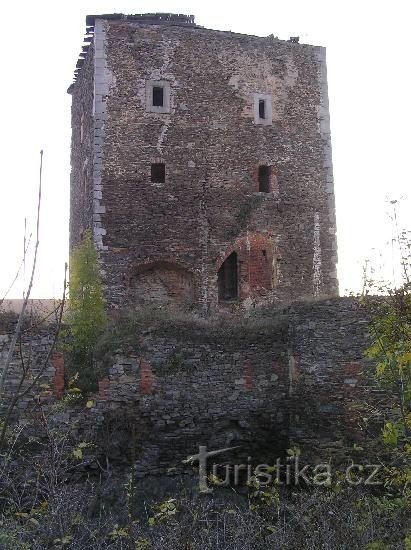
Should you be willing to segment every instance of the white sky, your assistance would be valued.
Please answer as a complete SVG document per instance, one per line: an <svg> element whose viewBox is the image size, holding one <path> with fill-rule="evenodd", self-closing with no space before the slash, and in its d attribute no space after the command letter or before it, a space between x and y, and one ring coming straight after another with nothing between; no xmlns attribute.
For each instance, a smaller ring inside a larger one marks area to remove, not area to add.
<svg viewBox="0 0 411 550"><path fill-rule="evenodd" d="M361 288L361 271L365 258L376 255L371 249L381 250L391 235L391 227L386 216L387 198L410 197L410 159L411 91L409 29L411 3L404 0L385 2L378 0L288 0L284 2L263 1L251 3L204 1L105 1L73 0L69 3L39 0L3 4L0 40L2 80L0 102L1 160L0 202L0 299L12 280L22 257L25 216L30 228L34 229L38 173L39 151L44 148L44 178L39 265L32 297L58 296L62 285L64 266L68 253L69 182L70 168L70 96L66 94L83 40L86 13L141 13L157 11L194 14L198 24L210 28L264 36L272 34L285 39L299 34L303 43L327 46L329 91L337 208L340 292ZM402 205L402 223L409 226L410 202ZM23 281L22 276L8 297L22 297Z"/></svg>

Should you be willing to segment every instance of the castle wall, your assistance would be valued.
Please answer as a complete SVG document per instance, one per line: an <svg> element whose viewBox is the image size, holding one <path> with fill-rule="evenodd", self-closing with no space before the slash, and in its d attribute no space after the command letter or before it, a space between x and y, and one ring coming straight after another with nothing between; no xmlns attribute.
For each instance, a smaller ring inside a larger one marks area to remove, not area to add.
<svg viewBox="0 0 411 550"><path fill-rule="evenodd" d="M387 403L387 396L376 387L372 374L375 366L363 358L370 341L367 312L353 299L343 298L307 303L298 303L279 311L262 310L255 319L223 322L175 319L142 319L127 346L115 340L116 353L108 361L108 376L100 381L100 392L92 397L92 408L61 406L54 416L78 430L80 439L98 441L99 452L107 452L113 464L135 460L139 474L153 474L181 467L181 461L205 444L211 450L239 445L234 459L244 463L249 455L258 463L270 463L292 446L297 444L305 461L342 461L350 456L354 443L367 450L369 433L360 430L362 413L358 407L365 403L382 409ZM61 395L62 368L60 356L55 356L49 370L50 384L57 398ZM22 416L31 414L34 396L19 409Z"/></svg>
<svg viewBox="0 0 411 550"><path fill-rule="evenodd" d="M95 242L99 249L106 292L110 306L119 307L139 293L127 287L135 279L134 275L145 263L168 262L188 271L195 284L196 301L207 311L217 304L217 265L236 247L265 241L264 246L247 255L247 265L239 264L241 275L240 300L246 304L291 300L307 296L331 295L337 293L334 203L324 49L290 42L198 28L137 23L129 21L106 21L97 19L95 25L95 102L96 106L94 172L94 218ZM170 90L166 113L147 109L147 83L165 81ZM272 103L272 123L256 123L256 102L260 96ZM258 193L258 165L270 165L270 193ZM166 183L153 183L150 177L151 163L166 163ZM253 272L261 271L261 257L268 248L274 255L261 278L263 284L253 282Z"/></svg>
<svg viewBox="0 0 411 550"><path fill-rule="evenodd" d="M50 353L55 337L55 327L53 322L45 326L30 326L24 322L23 330L15 348L6 376L4 390L0 397L0 415L3 420L7 412L8 408L13 399L18 396L11 415L11 420L23 419L40 413L57 399L61 398L64 392L64 361L61 353ZM0 364L2 358L6 356L12 339L17 317L15 313L2 311L0 315Z"/></svg>
<svg viewBox="0 0 411 550"><path fill-rule="evenodd" d="M367 450L367 437L371 441L380 435L380 425L369 423L368 433L363 432L364 422L362 416L370 417L370 406L380 411L392 408L392 398L378 387L374 376L375 364L363 356L371 341L369 316L366 308L353 298L338 298L330 300L320 300L312 304L295 304L288 309L289 316L288 345L290 361L289 366L290 442L295 442L303 448L306 457L336 457L340 459L351 456L354 443Z"/></svg>
<svg viewBox="0 0 411 550"><path fill-rule="evenodd" d="M259 318L242 326L170 326L146 331L135 353L115 357L103 394L108 407L113 411L129 410L128 422L137 425L138 472L143 473L164 472L171 467L181 467L181 460L198 451L198 445L206 445L210 450L236 446L234 463L244 463L250 455L255 463L272 463L290 447L299 446L304 462L341 462L352 456L353 445L357 444L367 450L367 439L376 426L368 425L368 435L362 431L361 406L365 403L376 405L382 410L387 404L387 396L377 388L373 377L374 365L364 358L364 351L370 344L368 313L353 299L343 298L307 303L298 303L284 310L261 312ZM125 452L124 433L112 444Z"/></svg>
<svg viewBox="0 0 411 550"><path fill-rule="evenodd" d="M85 229L93 230L93 171L95 131L94 124L94 50L92 45L89 50L76 84L72 89L72 108L71 117L72 123L71 156L70 199L70 249L79 244Z"/></svg>
<svg viewBox="0 0 411 550"><path fill-rule="evenodd" d="M104 393L110 412L102 418L102 425L113 433L113 450L116 446L120 455L131 456L132 439L112 428L126 423L135 425L137 472L142 474L164 472L173 467L181 469L183 459L198 451L199 444L214 449L241 445L241 457L260 454L264 459L281 454L287 446L289 421L286 404L288 385L287 371L284 362L281 330L277 334L278 341L273 345L272 339L262 334L249 340L246 335L242 346L238 347L238 339L231 339L231 331L203 337L197 329L195 334L186 333L176 337L153 335L144 341L145 354L117 356L110 370L109 383ZM248 339L250 346L244 344Z"/></svg>

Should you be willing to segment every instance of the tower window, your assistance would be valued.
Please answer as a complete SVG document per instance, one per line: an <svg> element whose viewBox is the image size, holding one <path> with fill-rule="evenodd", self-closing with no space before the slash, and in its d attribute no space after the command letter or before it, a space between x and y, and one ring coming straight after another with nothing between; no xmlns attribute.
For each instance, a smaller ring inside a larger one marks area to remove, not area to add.
<svg viewBox="0 0 411 550"><path fill-rule="evenodd" d="M163 107L164 105L164 88L159 86L153 86L152 91L152 105L155 107Z"/></svg>
<svg viewBox="0 0 411 550"><path fill-rule="evenodd" d="M154 113L170 113L171 103L171 89L170 82L165 80L148 80L146 83L146 111Z"/></svg>
<svg viewBox="0 0 411 550"><path fill-rule="evenodd" d="M254 124L266 126L272 124L273 118L273 113L272 98L271 94L255 93L253 95L253 112Z"/></svg>
<svg viewBox="0 0 411 550"><path fill-rule="evenodd" d="M152 164L151 165L151 182L156 183L165 183L165 164L163 163L154 163Z"/></svg>
<svg viewBox="0 0 411 550"><path fill-rule="evenodd" d="M260 165L258 168L258 176L259 192L268 193L270 192L270 166L264 165Z"/></svg>
<svg viewBox="0 0 411 550"><path fill-rule="evenodd" d="M218 272L218 293L219 301L225 301L232 300L238 297L238 264L237 255L234 251L222 264Z"/></svg>
<svg viewBox="0 0 411 550"><path fill-rule="evenodd" d="M264 119L266 118L265 113L265 100L263 99L259 99L259 117L260 119Z"/></svg>

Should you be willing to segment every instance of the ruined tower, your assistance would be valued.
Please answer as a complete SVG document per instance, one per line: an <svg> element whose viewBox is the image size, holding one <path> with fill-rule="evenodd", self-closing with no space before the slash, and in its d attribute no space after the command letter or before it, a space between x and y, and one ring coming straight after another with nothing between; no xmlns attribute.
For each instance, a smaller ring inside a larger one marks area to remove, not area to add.
<svg viewBox="0 0 411 550"><path fill-rule="evenodd" d="M171 303L199 306L205 311L235 302L245 306L337 294L336 233L325 54L323 47L299 44L295 38L285 42L272 36L262 37L205 29L195 24L193 16L168 14L112 15L87 16L87 34L73 84L68 88L72 96L72 150L70 242L75 247L85 229L91 229L98 252L106 297L110 307L133 306L144 302Z"/></svg>

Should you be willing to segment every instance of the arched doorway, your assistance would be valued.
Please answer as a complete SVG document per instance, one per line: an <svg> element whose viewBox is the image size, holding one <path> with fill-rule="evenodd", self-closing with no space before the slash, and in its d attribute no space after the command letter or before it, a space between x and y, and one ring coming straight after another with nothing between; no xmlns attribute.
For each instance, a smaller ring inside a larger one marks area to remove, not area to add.
<svg viewBox="0 0 411 550"><path fill-rule="evenodd" d="M222 264L218 272L218 295L219 301L226 301L238 298L238 260L236 252L232 252Z"/></svg>

